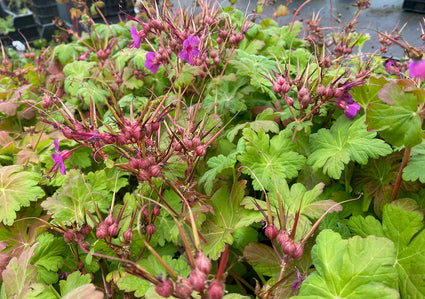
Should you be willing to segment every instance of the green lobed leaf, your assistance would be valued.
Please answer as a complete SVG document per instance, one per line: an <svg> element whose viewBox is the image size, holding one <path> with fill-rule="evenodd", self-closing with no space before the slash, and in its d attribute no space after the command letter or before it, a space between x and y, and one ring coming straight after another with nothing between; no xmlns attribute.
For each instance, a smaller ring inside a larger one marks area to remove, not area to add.
<svg viewBox="0 0 425 299"><path fill-rule="evenodd" d="M207 241L203 246L204 253L214 260L218 259L226 244L232 244L234 240L232 235L234 231L244 226L248 226L254 222L263 219L262 215L255 211L250 211L241 206L240 204L243 198L246 186L246 181L240 181L235 184L231 192L226 188L224 187L215 192L211 199L214 210L214 214L209 216L202 226L201 233Z"/></svg>
<svg viewBox="0 0 425 299"><path fill-rule="evenodd" d="M346 164L352 161L362 164L366 164L369 158L376 158L390 154L392 151L391 147L382 140L375 138L376 133L367 131L364 122L364 116L354 121L349 120L345 115L341 115L330 129L320 129L317 133L310 135L310 142L312 150L312 154L308 158L307 163L311 165L315 171L322 169L324 173L335 179L339 179Z"/></svg>
<svg viewBox="0 0 425 299"><path fill-rule="evenodd" d="M121 290L123 290L127 292L136 292L133 294L137 297L141 297L145 295L147 291L151 284L150 282L140 277L125 273L125 274L121 276L117 282L117 287Z"/></svg>
<svg viewBox="0 0 425 299"><path fill-rule="evenodd" d="M59 282L61 295L64 296L72 292L76 289L82 286L90 284L91 282L90 274L87 274L83 275L78 271L76 271L70 274L69 274L66 280L62 280Z"/></svg>
<svg viewBox="0 0 425 299"><path fill-rule="evenodd" d="M403 199L384 206L383 213L382 227L379 221L370 216L365 218L358 216L350 218L348 225L353 231L362 235L373 234L382 234L393 242L395 246L397 258L395 262L395 267L398 273L399 287L402 298L423 298L425 294L425 233L423 219L423 212L419 210L417 205L412 199Z"/></svg>
<svg viewBox="0 0 425 299"><path fill-rule="evenodd" d="M64 238L55 238L52 234L48 233L44 233L37 238L37 242L39 242L39 244L35 251L34 255L31 260L31 264L37 266L38 272L37 281L46 284L51 284L57 282L58 278L57 272L62 264L66 254L67 246L63 239Z"/></svg>
<svg viewBox="0 0 425 299"><path fill-rule="evenodd" d="M53 196L48 198L41 203L41 206L55 216L64 224L69 225L77 220L81 225L84 221L84 216L87 211L94 214L95 210L94 201L101 211L107 212L111 201L113 190L117 191L128 184L128 180L123 177L124 173L115 173L109 169L104 169L94 173L92 172L84 176L76 170L70 170L66 177L64 185L53 194ZM118 183L115 189L115 182Z"/></svg>
<svg viewBox="0 0 425 299"><path fill-rule="evenodd" d="M402 178L406 181L414 181L418 180L423 183L425 183L425 142L423 139L422 143L413 147L411 153L407 166L403 170L403 174Z"/></svg>
<svg viewBox="0 0 425 299"><path fill-rule="evenodd" d="M255 190L262 190L256 179L256 177L267 190L274 190L274 178L280 179L285 178L290 179L296 177L300 169L304 166L306 158L294 151L295 143L291 142L292 134L290 130L284 130L270 140L268 135L263 131L259 131L257 135L254 130L246 128L243 131L243 137L246 141L245 143L246 151L241 153L238 158L242 165L247 167L252 171L248 171L245 167L242 172L250 175L252 179L252 183Z"/></svg>
<svg viewBox="0 0 425 299"><path fill-rule="evenodd" d="M233 168L236 162L236 155L231 153L228 157L221 154L211 158L206 162L210 168L209 170L205 172L203 176L199 179L198 184L204 183L204 188L207 194L209 194L212 192L213 182L217 175L224 170L229 168Z"/></svg>
<svg viewBox="0 0 425 299"><path fill-rule="evenodd" d="M254 268L257 273L262 273L260 274L273 277L278 276L281 271L281 263L275 252L272 247L264 244L258 243L250 243L244 248L243 255L249 264Z"/></svg>
<svg viewBox="0 0 425 299"><path fill-rule="evenodd" d="M203 101L203 104L206 108L211 107L215 108L219 114L223 113L224 109L228 110L232 113L236 113L248 109L245 103L245 99L247 95L254 90L248 83L249 81L249 77L243 76L239 76L237 81L231 77L227 79L230 79L217 82L217 84L209 84L207 91L207 95Z"/></svg>
<svg viewBox="0 0 425 299"><path fill-rule="evenodd" d="M362 108L366 109L369 103L376 103L380 102L379 97L378 99L378 94L382 87L389 82L384 76L379 77L371 76L367 83L357 86L353 87L350 92L355 102L357 102Z"/></svg>
<svg viewBox="0 0 425 299"><path fill-rule="evenodd" d="M396 286L397 272L393 265L396 259L395 249L393 244L389 239L370 236L364 239L358 236L353 237L347 240L343 240L339 234L328 230L323 230L316 239L316 244L312 250L312 256L316 271L308 276L302 284L299 295L294 298L351 298L355 299L384 298L399 298L399 293L392 287Z"/></svg>
<svg viewBox="0 0 425 299"><path fill-rule="evenodd" d="M22 170L22 166L18 165L14 165L12 166L3 166L0 170L0 222L2 222L6 225L12 225L14 220L16 219L16 211L20 210L21 207L29 206L31 201L35 201L40 197L44 197L44 190L37 185L40 179L40 175L32 172Z"/></svg>
<svg viewBox="0 0 425 299"><path fill-rule="evenodd" d="M419 115L420 110L419 105L424 102L424 97L423 92L411 91L407 91L403 90L403 81L386 84L377 95L385 103L373 103L369 104L366 114L366 121L369 130L378 131L386 141L395 146L401 146L412 147L421 143L424 136L421 127L421 118Z"/></svg>

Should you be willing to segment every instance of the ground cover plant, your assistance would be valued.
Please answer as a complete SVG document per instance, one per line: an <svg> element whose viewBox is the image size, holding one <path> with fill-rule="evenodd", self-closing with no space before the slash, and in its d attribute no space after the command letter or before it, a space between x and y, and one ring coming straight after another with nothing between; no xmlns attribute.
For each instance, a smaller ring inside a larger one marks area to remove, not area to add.
<svg viewBox="0 0 425 299"><path fill-rule="evenodd" d="M382 46L378 53L362 53L362 46L370 37L355 30L357 15L369 7L369 1L357 1L351 23L329 31L321 27L318 14L303 23L296 21L283 26L259 13L265 3L259 2L255 13L248 15L232 7L221 7L218 3L198 1L192 8L172 7L169 2L140 2L137 16L126 15L126 21L116 24L94 23L87 11L100 12L99 7L74 4L73 23L81 22L83 31L63 30L49 46L37 49L27 44L24 51L2 47L0 122L0 262L2 298L338 298L422 298L425 294L424 182L425 149L423 125L425 92L421 85L425 75L423 51L407 44L397 31L377 33ZM402 60L382 58L388 46L404 47L407 56ZM281 5L273 17L288 13Z"/></svg>

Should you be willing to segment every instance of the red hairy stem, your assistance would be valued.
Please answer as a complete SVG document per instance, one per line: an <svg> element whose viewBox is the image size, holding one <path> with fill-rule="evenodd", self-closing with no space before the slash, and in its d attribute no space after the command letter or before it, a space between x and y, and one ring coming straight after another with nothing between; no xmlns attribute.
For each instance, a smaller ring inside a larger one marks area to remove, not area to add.
<svg viewBox="0 0 425 299"><path fill-rule="evenodd" d="M403 158L395 183L393 191L391 198L391 201L394 201L396 199L399 192L400 187L402 179L402 176L403 170L407 164L410 157L411 152L412 148L410 147L406 147L405 150Z"/></svg>

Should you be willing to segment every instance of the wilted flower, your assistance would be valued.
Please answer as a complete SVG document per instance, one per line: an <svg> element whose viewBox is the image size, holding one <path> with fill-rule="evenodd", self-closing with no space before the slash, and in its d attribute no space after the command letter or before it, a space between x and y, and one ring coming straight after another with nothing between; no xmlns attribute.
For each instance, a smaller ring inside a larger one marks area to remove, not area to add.
<svg viewBox="0 0 425 299"><path fill-rule="evenodd" d="M297 276L297 280L292 286L292 291L295 291L296 289L302 281L302 277L298 269L299 268L296 268Z"/></svg>
<svg viewBox="0 0 425 299"><path fill-rule="evenodd" d="M51 156L54 162L54 164L47 174L46 173L46 178L50 179L54 178L59 170L62 175L66 175L66 170L63 161L68 159L70 158L72 154L72 150L65 150L61 152L59 150L59 143L58 139L55 139L54 143L55 147L55 150L57 154L52 154Z"/></svg>
<svg viewBox="0 0 425 299"><path fill-rule="evenodd" d="M200 53L199 49L197 48L196 47L199 42L199 41L198 37L194 36L189 36L183 43L183 50L178 55L180 59L186 60L189 64L193 64L194 60L193 59L194 57L199 55Z"/></svg>
<svg viewBox="0 0 425 299"><path fill-rule="evenodd" d="M134 24L132 24L131 29L131 35L133 39L133 41L132 45L136 48L140 48L141 40L138 34L138 32Z"/></svg>
<svg viewBox="0 0 425 299"><path fill-rule="evenodd" d="M153 74L157 72L159 67L162 64L156 60L156 54L153 52L149 52L146 54L145 67L151 70Z"/></svg>
<svg viewBox="0 0 425 299"><path fill-rule="evenodd" d="M421 61L413 60L409 65L409 76L413 78L425 79L425 60L419 60Z"/></svg>

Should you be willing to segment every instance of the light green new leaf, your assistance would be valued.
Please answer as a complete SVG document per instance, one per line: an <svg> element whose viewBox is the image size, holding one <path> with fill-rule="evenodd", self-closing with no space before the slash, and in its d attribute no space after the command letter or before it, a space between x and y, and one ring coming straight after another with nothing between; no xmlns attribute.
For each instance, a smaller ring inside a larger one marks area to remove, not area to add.
<svg viewBox="0 0 425 299"><path fill-rule="evenodd" d="M423 103L424 99L423 92L416 91L408 92L402 89L402 83L397 84L393 82L385 85L377 96L386 103L371 103L368 107L366 115L366 120L369 130L378 131L386 141L395 146L401 146L412 147L421 143L424 136L421 127L421 118L419 115L419 104Z"/></svg>
<svg viewBox="0 0 425 299"><path fill-rule="evenodd" d="M238 159L242 165L247 167L255 174L253 174L245 168L242 169L242 172L251 176L253 186L255 190L262 190L256 179L256 177L267 190L274 190L274 177L278 179L286 178L290 179L297 176L299 170L304 166L306 158L294 151L295 145L291 140L292 134L290 130L284 130L270 140L268 135L264 132L260 130L257 135L252 129L245 128L243 131L243 137L245 140L246 152L241 153Z"/></svg>
<svg viewBox="0 0 425 299"><path fill-rule="evenodd" d="M307 277L307 278L302 284L299 294L296 298L338 298L342 299L399 298L398 292L393 288L396 284L397 272L393 265L396 259L394 244L389 239L370 236L364 239L358 236L353 237L347 240L343 240L339 234L328 230L323 230L316 239L316 244L312 250L312 256L316 271Z"/></svg>
<svg viewBox="0 0 425 299"><path fill-rule="evenodd" d="M175 88L184 87L188 85L198 76L202 73L202 67L200 66L195 66L188 64L184 64L182 69L178 76L175 80L174 82L174 86ZM171 76L170 75L170 80L172 80Z"/></svg>
<svg viewBox="0 0 425 299"><path fill-rule="evenodd" d="M317 133L310 135L310 141L312 152L307 161L313 168L315 172L321 169L332 178L339 179L346 165L351 161L357 162L360 164L366 164L369 158L376 158L390 154L392 151L391 147L382 140L375 138L376 133L367 131L364 122L364 116L353 122L343 115L339 117L330 130L326 129L320 129Z"/></svg>
<svg viewBox="0 0 425 299"><path fill-rule="evenodd" d="M64 44L61 44L56 46L54 49L53 57L58 59L62 65L72 61L75 61L78 56L79 56L81 52L85 53L88 49L87 48L77 44L78 43L68 43Z"/></svg>
<svg viewBox="0 0 425 299"><path fill-rule="evenodd" d="M2 222L6 225L12 225L16 217L16 211L20 210L20 208L29 206L31 201L35 201L40 197L44 197L44 190L37 185L40 180L40 175L27 171L23 171L21 165L15 165L13 166L3 166L0 170L0 222Z"/></svg>
<svg viewBox="0 0 425 299"><path fill-rule="evenodd" d="M358 235L362 237L366 237L370 235L373 235L379 237L383 237L385 236L380 221L375 218L372 216L368 216L365 218L359 215L358 216L354 216L349 219L347 224L351 231Z"/></svg>
<svg viewBox="0 0 425 299"><path fill-rule="evenodd" d="M412 148L411 155L408 162L407 166L403 170L403 180L408 181L415 181L419 179L422 183L425 183L425 142L423 139L422 143Z"/></svg>

